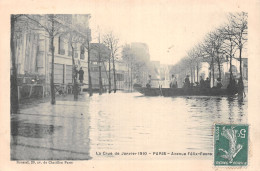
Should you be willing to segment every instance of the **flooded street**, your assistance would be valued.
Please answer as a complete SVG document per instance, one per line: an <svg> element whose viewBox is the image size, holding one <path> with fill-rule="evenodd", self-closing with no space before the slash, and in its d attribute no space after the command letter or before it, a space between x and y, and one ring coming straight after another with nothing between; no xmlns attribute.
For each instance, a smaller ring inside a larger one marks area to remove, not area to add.
<svg viewBox="0 0 260 171"><path fill-rule="evenodd" d="M146 97L138 93L127 93L119 92L115 94L104 94L101 96L95 93L93 97L88 97L88 94L81 95L79 101L73 101L73 97L69 96L58 99L57 104L53 106L48 102L22 109L18 115L12 115L11 159L75 159L79 160L112 158L123 159L170 159L184 156L170 155L172 153L196 152L213 153L213 127L214 123L247 123L247 97L243 103L239 103L236 99L222 97ZM145 152L147 155L121 155L122 152L131 153ZM156 155L156 152L165 152L170 154L168 155ZM213 155L206 156L198 156L208 159ZM114 155L117 151L120 155Z"/></svg>

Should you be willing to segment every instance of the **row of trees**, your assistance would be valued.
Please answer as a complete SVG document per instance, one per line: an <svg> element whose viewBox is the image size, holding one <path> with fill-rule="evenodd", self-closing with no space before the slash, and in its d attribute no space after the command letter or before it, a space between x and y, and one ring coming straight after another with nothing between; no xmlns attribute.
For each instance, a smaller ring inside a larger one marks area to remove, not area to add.
<svg viewBox="0 0 260 171"><path fill-rule="evenodd" d="M240 77L243 82L242 77L243 73L242 68L242 60L244 49L246 48L248 31L248 21L247 23L248 14L244 12L240 13L233 13L228 15L228 23L222 26L207 34L203 42L200 43L187 52L187 56L172 68L172 73L179 73L179 75L190 73L192 82L199 81L199 72L202 62L207 62L210 66L210 76L213 82L213 86L216 78L214 78L216 69L218 70L218 76L221 80L222 75L221 70L222 63L229 61L230 75L230 82L233 78L232 67L232 61L234 58L238 58L240 63ZM196 74L197 78L194 78Z"/></svg>
<svg viewBox="0 0 260 171"><path fill-rule="evenodd" d="M91 67L91 50L94 46L91 46L91 34L89 28L82 27L78 25L73 25L69 20L66 24L66 18L64 21L64 15L56 14L58 15L50 14L45 15L11 15L11 37L10 41L11 51L12 68L11 79L11 109L12 113L17 113L19 108L18 95L17 76L15 44L14 40L16 35L27 31L36 30L40 30L44 32L44 36L50 39L51 55L51 75L50 82L51 104L55 104L54 75L54 38L62 36L64 38L63 41L67 40L67 42L70 46L72 50L73 82L74 95L74 99L77 100L78 98L78 84L75 75L76 75L75 62L75 56L76 44L82 44L83 48L87 49L88 57L88 75L89 95L92 96L93 94L92 90ZM114 92L116 92L115 61L115 57L119 47L118 44L118 40L111 31L103 36L103 42L107 47L110 51L109 56L105 59L101 59L100 56L101 51L98 47L99 57L99 70L100 78L99 76L100 94L102 94L103 85L102 84L101 71L101 63L108 59L109 65L109 92L111 92L111 80L110 76L111 66L111 59L113 64L114 84ZM99 35L99 48L101 43Z"/></svg>
<svg viewBox="0 0 260 171"><path fill-rule="evenodd" d="M122 49L122 59L124 63L125 63L127 67L128 81L128 88L132 90L133 84L133 79L136 79L136 82L141 84L145 82L148 76L147 75L149 72L151 75L152 68L151 64L149 60L149 54L145 53L145 49L136 49L132 47L128 44L125 44Z"/></svg>

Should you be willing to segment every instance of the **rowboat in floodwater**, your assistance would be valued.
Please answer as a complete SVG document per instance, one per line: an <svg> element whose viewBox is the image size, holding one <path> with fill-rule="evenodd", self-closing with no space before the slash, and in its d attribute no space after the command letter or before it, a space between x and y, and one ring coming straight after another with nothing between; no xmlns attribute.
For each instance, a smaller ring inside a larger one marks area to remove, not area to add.
<svg viewBox="0 0 260 171"><path fill-rule="evenodd" d="M143 87L139 85L135 84L137 85L134 85L134 89L140 93L146 96L162 96L166 97L179 96L232 96L236 94L238 92L234 91L231 91L227 89L211 88L202 88L198 87L184 88L151 88Z"/></svg>

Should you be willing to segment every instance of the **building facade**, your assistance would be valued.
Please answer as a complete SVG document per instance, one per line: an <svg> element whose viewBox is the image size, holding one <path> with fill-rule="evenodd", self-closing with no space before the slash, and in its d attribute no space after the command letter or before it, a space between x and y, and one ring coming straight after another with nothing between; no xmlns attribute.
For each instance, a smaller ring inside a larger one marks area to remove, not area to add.
<svg viewBox="0 0 260 171"><path fill-rule="evenodd" d="M37 21L35 22L30 19L26 17L22 18L17 22L16 26L15 39L16 63L18 78L19 93L19 97L22 98L28 95L28 93L24 93L24 87L35 84L42 85L43 89L43 94L46 95L50 94L50 85L51 63L51 58L50 35L46 30L37 23L42 23L47 25L47 15L41 15L37 18L34 16L28 15ZM54 84L69 84L73 82L72 75L72 51L71 44L68 38L60 30L60 34L57 34L54 38ZM81 30L89 30L89 24L90 16L89 14L83 15L69 15L56 15L55 18L56 22L59 23L59 29L68 27L72 28L75 26L79 28L84 28ZM82 67L84 71L88 71L87 70L87 55L86 50L82 43L74 43L73 45L75 49L74 52L75 64L78 68ZM85 72L84 80L87 80L87 72ZM32 25L29 28L28 25Z"/></svg>

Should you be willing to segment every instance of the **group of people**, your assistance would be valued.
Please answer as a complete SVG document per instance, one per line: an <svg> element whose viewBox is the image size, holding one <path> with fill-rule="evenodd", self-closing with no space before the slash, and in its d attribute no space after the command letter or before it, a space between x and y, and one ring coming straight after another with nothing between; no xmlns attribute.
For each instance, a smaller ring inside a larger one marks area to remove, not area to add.
<svg viewBox="0 0 260 171"><path fill-rule="evenodd" d="M170 88L177 88L178 86L176 77L173 75L172 76L170 84ZM148 82L146 85L147 88L151 88L152 80L151 75L149 75Z"/></svg>
<svg viewBox="0 0 260 171"><path fill-rule="evenodd" d="M79 74L79 79L80 83L83 83L84 77L84 72L81 66L79 71L78 69L77 71L77 67L74 67L74 74L75 80L77 80Z"/></svg>
<svg viewBox="0 0 260 171"><path fill-rule="evenodd" d="M170 84L170 88L177 88L178 87L177 80L177 79L173 73L172 76Z"/></svg>
<svg viewBox="0 0 260 171"><path fill-rule="evenodd" d="M190 81L189 75L187 75L184 81L183 87L186 88L190 88L196 86L196 87L205 88L210 88L210 79L207 77L205 81L201 75L200 78L200 82L196 82L196 85L195 85L192 83ZM223 86L221 82L221 79L219 78L217 78L217 83L215 87L213 88L219 88L219 89Z"/></svg>
<svg viewBox="0 0 260 171"><path fill-rule="evenodd" d="M210 88L210 79L207 77L205 81L201 75L200 78L200 83L196 82L196 84L195 86L192 82L191 84L189 76L188 74L184 80L183 84L183 88L189 88L193 87L197 86L195 87L206 88ZM170 82L170 88L178 88L177 79L175 75L173 74L172 74ZM223 86L221 82L221 79L219 78L217 78L217 83L215 87L213 88L219 88L219 89ZM149 75L148 83L146 85L147 88L151 88L151 84L152 78L151 80L151 75Z"/></svg>
<svg viewBox="0 0 260 171"><path fill-rule="evenodd" d="M207 77L205 81L201 75L200 77L200 83L199 84L200 88L210 88L210 79ZM219 85L221 89L222 86ZM220 80L219 78L218 80Z"/></svg>
<svg viewBox="0 0 260 171"><path fill-rule="evenodd" d="M227 87L228 91L232 93L238 93L239 100L243 99L244 95L245 97L244 86L243 81L241 77L239 79L237 83L235 79L233 76L232 76L230 81ZM197 87L201 89L204 89L211 88L210 83L210 79L207 77L205 81L201 75L200 78L199 84L197 81L195 86L192 82L191 84L190 80L189 75L187 75L183 83L183 88L188 88ZM170 88L178 88L177 79L174 74L172 74L170 82ZM221 80L221 78L217 78L216 82L216 86L213 86L214 89L221 89L223 86ZM151 81L152 83L151 75L149 75L148 83L146 85L147 88L151 88ZM158 87L161 88L161 86Z"/></svg>

